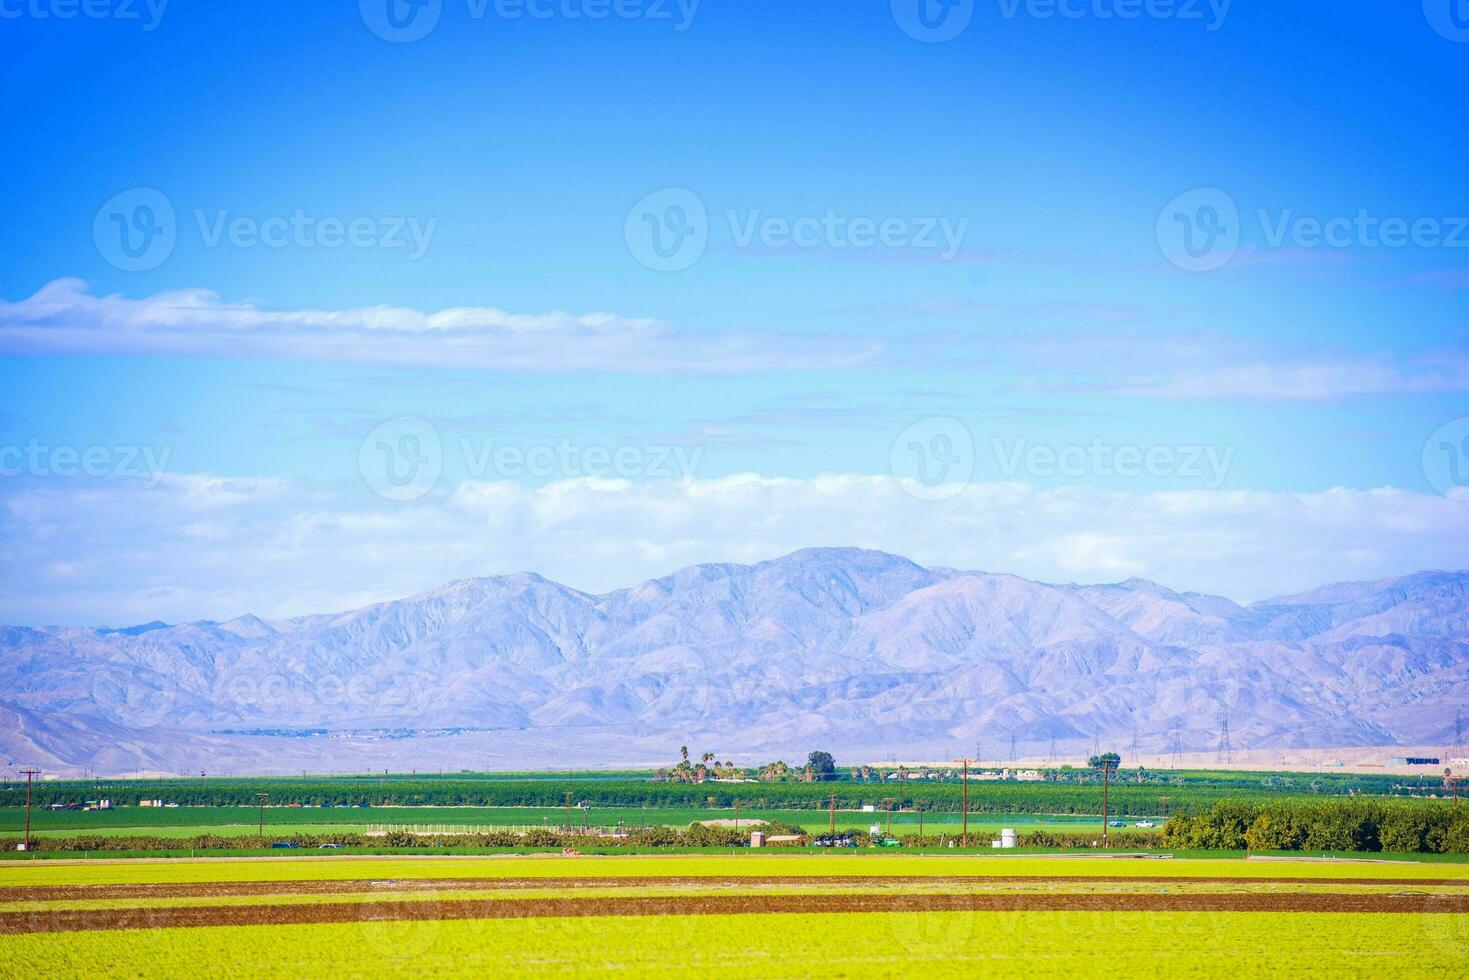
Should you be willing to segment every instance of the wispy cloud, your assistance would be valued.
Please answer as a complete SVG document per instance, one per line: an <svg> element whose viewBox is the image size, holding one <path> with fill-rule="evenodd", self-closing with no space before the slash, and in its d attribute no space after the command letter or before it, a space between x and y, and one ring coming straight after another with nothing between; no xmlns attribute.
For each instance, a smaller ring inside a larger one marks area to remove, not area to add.
<svg viewBox="0 0 1469 980"><path fill-rule="evenodd" d="M60 278L23 301L0 302L0 353L147 354L219 357L276 357L313 361L537 372L613 371L639 374L745 372L842 369L868 365L882 356L883 344L870 338L816 333L694 331L651 319L622 317L612 314L515 314L491 307L459 307L430 312L385 306L344 309L268 309L251 302L226 302L210 290L193 289L162 292L140 299L93 295L81 280Z"/></svg>
<svg viewBox="0 0 1469 980"><path fill-rule="evenodd" d="M1421 357L1402 364L1387 356L1328 359L1313 361L1227 365L1211 370L1187 370L1120 381L1108 386L1112 392L1156 398L1210 400L1233 399L1284 401L1326 400L1365 396L1469 391L1469 355L1444 355L1437 357Z"/></svg>
<svg viewBox="0 0 1469 980"><path fill-rule="evenodd" d="M278 479L244 479L174 474L152 489L126 482L37 481L0 485L0 536L6 541L7 561L0 568L0 622L125 623L153 619L223 618L248 611L270 616L337 610L424 590L454 578L529 570L592 592L621 587L698 561L761 561L807 545L860 545L905 554L925 564L1011 572L1039 580L1097 582L1139 575L1184 588L1250 599L1298 591L1334 580L1374 578L1422 569L1469 566L1469 501L1391 489L1286 493L1251 491L1119 492L1082 487L1047 489L1011 482L975 484L942 503L920 500L892 477L844 474L798 479L747 474L706 480L567 479L534 488L515 481L470 481L403 505Z"/></svg>
<svg viewBox="0 0 1469 980"><path fill-rule="evenodd" d="M987 310L1006 321L981 333L947 330L889 336L851 331L693 330L659 321L606 314L514 314L490 307L455 307L432 312L385 306L342 309L269 309L253 302L227 302L208 290L175 290L139 299L94 295L81 280L60 278L23 301L0 302L0 354L153 355L278 358L441 370L464 369L513 373L608 372L631 374L740 374L786 371L966 369L996 374L997 390L1015 393L1101 394L1164 399L1298 401L1469 391L1469 354L1457 349L1368 353L1287 348L1218 330L1143 329L1141 311L1120 305L1068 303ZM864 421L849 403L834 417L789 410L780 422L860 425ZM399 384L434 383L430 378L399 378ZM1034 326L1019 322L1027 315L1039 318Z"/></svg>

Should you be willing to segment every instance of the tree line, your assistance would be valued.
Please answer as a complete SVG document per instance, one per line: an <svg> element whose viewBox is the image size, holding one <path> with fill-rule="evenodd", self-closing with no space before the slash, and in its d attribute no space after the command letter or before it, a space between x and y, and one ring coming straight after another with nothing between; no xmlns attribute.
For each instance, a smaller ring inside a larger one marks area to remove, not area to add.
<svg viewBox="0 0 1469 980"><path fill-rule="evenodd" d="M1165 826L1162 838L1166 847L1185 849L1273 851L1425 853L1469 854L1469 807L1448 802L1426 803L1355 798L1314 800L1286 799L1263 802L1240 800L1219 801L1209 808L1177 814Z"/></svg>

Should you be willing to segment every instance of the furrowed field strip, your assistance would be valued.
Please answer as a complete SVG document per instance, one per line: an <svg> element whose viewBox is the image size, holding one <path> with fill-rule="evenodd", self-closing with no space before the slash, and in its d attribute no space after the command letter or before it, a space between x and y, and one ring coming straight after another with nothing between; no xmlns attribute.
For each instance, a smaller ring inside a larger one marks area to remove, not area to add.
<svg viewBox="0 0 1469 980"><path fill-rule="evenodd" d="M145 896L130 898L95 898L84 893L78 897L0 901L0 912L99 911L267 905L404 902L434 903L492 899L571 899L590 903L627 897L666 898L711 895L756 897L771 896L880 894L892 896L931 894L1086 894L1095 895L1162 894L1369 895L1378 894L1469 895L1469 885L1407 885L1369 886L1337 883L1273 884L1246 882L1190 884L1084 880L1063 883L997 880L973 886L936 880L922 883L852 885L834 882L818 882L754 885L746 883L675 886L604 884L590 888L580 882L574 887L499 888L370 888L362 884L351 890L321 892L284 887L277 891L234 895L225 893L190 896Z"/></svg>
<svg viewBox="0 0 1469 980"><path fill-rule="evenodd" d="M936 894L713 895L666 897L604 897L598 900L558 898L534 899L473 899L457 901L293 904L100 910L62 910L0 913L0 934L130 929L162 929L227 925L244 926L334 922L448 920L483 918L533 918L579 916L754 915L802 913L843 914L871 912L1042 912L1059 911L1228 912L1251 911L1290 912L1355 912L1464 915L1469 912L1469 895L1339 894L1070 894L1043 893L1037 894Z"/></svg>
<svg viewBox="0 0 1469 980"><path fill-rule="evenodd" d="M1442 914L1386 916L1374 913L1211 913L1083 912L975 913L916 911L835 915L791 913L780 917L774 930L768 917L744 915L490 919L426 922L366 922L245 928L107 931L17 935L0 938L0 953L12 975L90 975L104 962L114 972L166 978L357 975L420 977L427 975L576 976L594 972L642 978L681 975L766 978L917 974L930 980L1000 973L1063 977L1112 975L1120 962L1136 975L1445 977L1463 975L1469 962L1461 916ZM691 937L739 937L739 942L691 941Z"/></svg>
<svg viewBox="0 0 1469 980"><path fill-rule="evenodd" d="M1008 876L894 876L826 875L822 876L733 876L729 877L687 876L524 878L447 879L268 881L111 885L29 886L25 885L0 887L0 903L105 900L138 900L202 897L246 897L262 895L354 894L384 892L500 891L510 893L533 890L660 888L686 889L802 887L823 889L984 888L1027 886L1054 888L1060 886L1215 886L1238 888L1469 888L1469 880L1434 878L1360 878L1172 876L1070 876L1050 875Z"/></svg>
<svg viewBox="0 0 1469 980"><path fill-rule="evenodd" d="M169 883L402 879L497 879L694 877L707 878L866 876L872 877L997 876L1134 877L1236 879L1294 878L1328 880L1355 879L1469 881L1469 865L1398 862L1339 862L1170 859L1116 859L1095 857L856 855L795 853L791 855L558 857L322 857L175 859L75 862L19 862L0 866L0 885L164 884Z"/></svg>

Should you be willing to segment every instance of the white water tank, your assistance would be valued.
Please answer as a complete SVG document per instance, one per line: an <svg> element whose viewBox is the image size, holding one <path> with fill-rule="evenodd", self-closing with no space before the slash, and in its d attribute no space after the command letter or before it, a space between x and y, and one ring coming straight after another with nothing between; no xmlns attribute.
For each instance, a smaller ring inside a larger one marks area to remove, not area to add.
<svg viewBox="0 0 1469 980"><path fill-rule="evenodd" d="M1001 830L1001 848L1015 848L1017 845L1017 836L1015 830L1006 828Z"/></svg>

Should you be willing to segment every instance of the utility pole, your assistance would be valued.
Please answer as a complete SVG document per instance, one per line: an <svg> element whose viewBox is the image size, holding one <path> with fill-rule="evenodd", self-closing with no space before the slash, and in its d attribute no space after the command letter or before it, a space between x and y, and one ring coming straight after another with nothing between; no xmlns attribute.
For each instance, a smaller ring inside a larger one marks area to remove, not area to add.
<svg viewBox="0 0 1469 980"><path fill-rule="evenodd" d="M1169 796L1165 795L1161 797L1162 809L1162 818L1165 823L1167 822Z"/></svg>
<svg viewBox="0 0 1469 980"><path fill-rule="evenodd" d="M1120 765L1120 757L1111 752L1094 756L1092 762L1093 766L1102 770L1104 781L1103 785L1102 818L1102 841L1104 849L1109 846L1109 799L1108 795L1110 776L1110 772L1116 767Z"/></svg>
<svg viewBox="0 0 1469 980"><path fill-rule="evenodd" d="M1232 750L1230 738L1228 709L1221 705L1219 714L1220 724L1220 738L1216 763L1232 764Z"/></svg>
<svg viewBox="0 0 1469 980"><path fill-rule="evenodd" d="M32 797L32 780L34 776L39 775L42 771L26 768L23 772L27 779L24 841L25 851L30 852L30 820Z"/></svg>
<svg viewBox="0 0 1469 980"><path fill-rule="evenodd" d="M969 760L966 758L961 760L963 768L962 783L962 846L968 848L967 818L968 812L968 770Z"/></svg>
<svg viewBox="0 0 1469 980"><path fill-rule="evenodd" d="M885 835L890 834L891 824L891 819L893 807L895 801L893 797L889 797L884 800L886 807Z"/></svg>
<svg viewBox="0 0 1469 980"><path fill-rule="evenodd" d="M263 808L266 800L270 795L265 792L257 792L258 812L259 817L258 836L263 838Z"/></svg>
<svg viewBox="0 0 1469 980"><path fill-rule="evenodd" d="M568 790L564 793L565 799L565 829L569 834L572 828L571 808L572 792Z"/></svg>
<svg viewBox="0 0 1469 980"><path fill-rule="evenodd" d="M829 814L829 833L835 833L835 794L830 795Z"/></svg>

